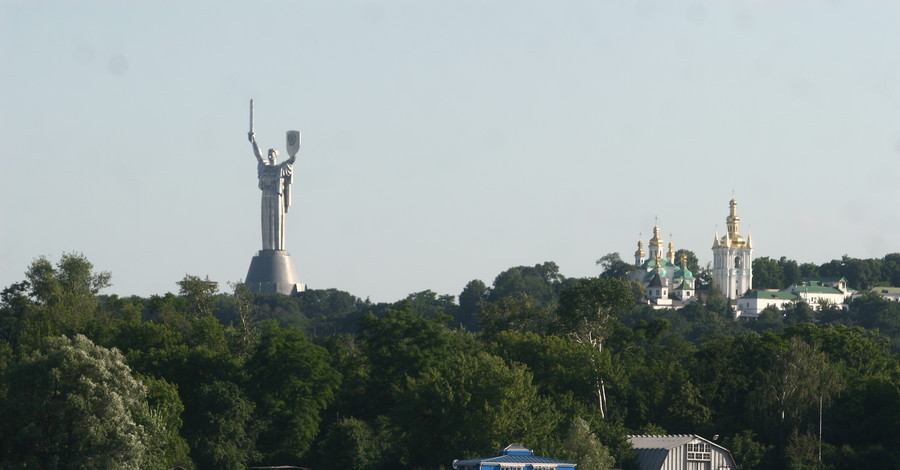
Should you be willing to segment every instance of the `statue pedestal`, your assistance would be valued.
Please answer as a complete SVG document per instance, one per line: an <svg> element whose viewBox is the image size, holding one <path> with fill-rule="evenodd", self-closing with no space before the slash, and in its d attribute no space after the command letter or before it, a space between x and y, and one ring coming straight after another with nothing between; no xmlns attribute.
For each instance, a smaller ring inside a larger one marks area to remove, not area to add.
<svg viewBox="0 0 900 470"><path fill-rule="evenodd" d="M284 250L261 250L253 257L244 283L252 292L261 293L278 293L290 295L307 290L306 286L299 282L290 255Z"/></svg>

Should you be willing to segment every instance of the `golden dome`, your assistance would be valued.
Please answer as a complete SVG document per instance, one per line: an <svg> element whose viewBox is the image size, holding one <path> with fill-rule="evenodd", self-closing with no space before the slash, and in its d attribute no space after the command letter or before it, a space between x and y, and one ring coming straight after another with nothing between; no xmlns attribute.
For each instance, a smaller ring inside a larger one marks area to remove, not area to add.
<svg viewBox="0 0 900 470"><path fill-rule="evenodd" d="M732 198L729 202L730 213L726 218L727 233L718 241L718 245L733 248L749 248L750 246L749 241L744 239L739 233L740 219L737 215L736 211L737 205L737 201Z"/></svg>
<svg viewBox="0 0 900 470"><path fill-rule="evenodd" d="M655 225L653 231L653 237L650 239L649 244L651 246L662 247L662 241L659 236L659 229L658 225Z"/></svg>

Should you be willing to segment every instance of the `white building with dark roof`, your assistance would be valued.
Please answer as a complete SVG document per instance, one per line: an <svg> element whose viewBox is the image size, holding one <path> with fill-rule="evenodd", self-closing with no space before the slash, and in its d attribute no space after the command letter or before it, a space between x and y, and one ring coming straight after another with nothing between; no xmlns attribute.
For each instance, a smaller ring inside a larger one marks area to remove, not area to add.
<svg viewBox="0 0 900 470"><path fill-rule="evenodd" d="M774 307L783 310L789 305L796 301L800 300L800 296L789 291L769 290L755 290L747 293L737 300L736 316L747 319L753 319L758 318L759 314L767 307Z"/></svg>
<svg viewBox="0 0 900 470"><path fill-rule="evenodd" d="M900 287L875 287L870 290L879 295L883 298L889 301L896 302L900 302Z"/></svg>
<svg viewBox="0 0 900 470"><path fill-rule="evenodd" d="M733 458L729 451L720 445L696 435L635 435L627 437L636 455L640 470L736 470Z"/></svg>
<svg viewBox="0 0 900 470"><path fill-rule="evenodd" d="M822 277L818 278L807 278L785 290L796 294L814 310L819 310L822 304L832 304L836 306L844 306L855 291L849 288L847 278L839 277Z"/></svg>
<svg viewBox="0 0 900 470"><path fill-rule="evenodd" d="M848 301L856 292L848 287L847 281L844 277L820 278L805 278L798 283L783 290L756 290L748 292L738 299L736 313L737 317L744 318L757 318L766 307L774 307L783 310L789 305L795 302L805 302L815 311L821 310L822 306L829 304L846 309Z"/></svg>

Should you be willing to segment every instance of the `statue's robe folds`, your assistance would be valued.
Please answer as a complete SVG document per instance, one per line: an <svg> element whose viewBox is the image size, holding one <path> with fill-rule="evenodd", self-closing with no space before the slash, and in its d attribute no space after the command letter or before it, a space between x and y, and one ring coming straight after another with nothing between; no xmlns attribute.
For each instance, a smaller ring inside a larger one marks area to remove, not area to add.
<svg viewBox="0 0 900 470"><path fill-rule="evenodd" d="M261 210L262 245L264 250L284 250L284 215L288 210L291 202L290 187L292 180L292 163L287 161L276 165L270 165L260 161L258 168L259 187L262 191Z"/></svg>

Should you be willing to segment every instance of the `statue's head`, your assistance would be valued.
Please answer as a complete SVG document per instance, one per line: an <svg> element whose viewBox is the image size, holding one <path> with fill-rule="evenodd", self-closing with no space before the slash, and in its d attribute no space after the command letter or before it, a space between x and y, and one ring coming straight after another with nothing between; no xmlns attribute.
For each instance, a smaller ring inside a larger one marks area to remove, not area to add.
<svg viewBox="0 0 900 470"><path fill-rule="evenodd" d="M268 151L268 159L270 164L274 165L276 162L277 157L279 152L275 149L271 147Z"/></svg>

